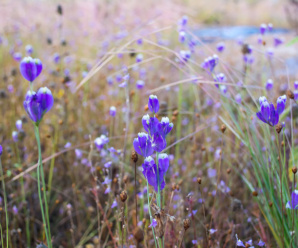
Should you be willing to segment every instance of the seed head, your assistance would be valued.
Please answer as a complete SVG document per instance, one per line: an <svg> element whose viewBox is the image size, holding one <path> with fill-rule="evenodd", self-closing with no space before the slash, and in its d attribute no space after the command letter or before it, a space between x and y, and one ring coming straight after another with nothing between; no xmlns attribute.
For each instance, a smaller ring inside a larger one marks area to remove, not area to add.
<svg viewBox="0 0 298 248"><path fill-rule="evenodd" d="M221 130L223 134L226 130L226 126L223 124L222 123Z"/></svg>
<svg viewBox="0 0 298 248"><path fill-rule="evenodd" d="M198 177L197 180L197 181L200 185L202 181L200 177Z"/></svg>
<svg viewBox="0 0 298 248"><path fill-rule="evenodd" d="M276 126L276 130L278 134L280 133L283 127L279 122Z"/></svg>
<svg viewBox="0 0 298 248"><path fill-rule="evenodd" d="M120 194L120 198L122 202L125 202L127 199L127 195L126 191L122 191Z"/></svg>
<svg viewBox="0 0 298 248"><path fill-rule="evenodd" d="M138 153L137 155L136 151L132 151L132 153L131 158L134 163L136 163L138 160Z"/></svg>
<svg viewBox="0 0 298 248"><path fill-rule="evenodd" d="M295 96L294 98L294 94L289 88L286 93L288 97L289 98L294 100Z"/></svg>
<svg viewBox="0 0 298 248"><path fill-rule="evenodd" d="M258 192L257 191L253 191L252 194L253 196L257 197L258 196Z"/></svg>
<svg viewBox="0 0 298 248"><path fill-rule="evenodd" d="M297 167L294 166L292 169L293 174L296 174L297 172Z"/></svg>
<svg viewBox="0 0 298 248"><path fill-rule="evenodd" d="M190 219L184 219L183 222L184 230L186 231L190 226Z"/></svg>
<svg viewBox="0 0 298 248"><path fill-rule="evenodd" d="M61 5L58 5L57 8L57 12L59 15L63 15L63 10Z"/></svg>

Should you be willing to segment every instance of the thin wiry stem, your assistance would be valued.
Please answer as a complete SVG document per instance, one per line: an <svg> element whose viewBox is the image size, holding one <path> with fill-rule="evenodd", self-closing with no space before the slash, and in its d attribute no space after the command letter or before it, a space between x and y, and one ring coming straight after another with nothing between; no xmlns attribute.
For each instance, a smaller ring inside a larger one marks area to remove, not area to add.
<svg viewBox="0 0 298 248"><path fill-rule="evenodd" d="M136 216L136 226L138 222L138 218L137 205L137 191L136 176L137 178L136 170L136 162L134 163L135 165L134 167L135 171L135 208L136 214L135 212Z"/></svg>
<svg viewBox="0 0 298 248"><path fill-rule="evenodd" d="M6 246L9 247L8 245L9 241L9 223L7 207L7 199L5 185L3 171L1 159L1 154L0 156L0 169L2 181L3 194L4 198L5 211L6 227ZM1 236L2 238L2 235Z"/></svg>
<svg viewBox="0 0 298 248"><path fill-rule="evenodd" d="M34 130L37 142L38 148L38 155L39 153L38 160L37 175L38 191L39 199L41 210L44 228L45 229L45 233L48 246L50 248L52 247L48 230L48 226L49 222L47 222L47 220L45 216L41 191L40 177L40 173L42 170L43 172L42 163L41 150L40 139L38 125L36 124L34 124ZM45 196L45 188L43 185L43 189L44 195ZM46 198L46 196L44 200L45 201L45 205L47 205ZM43 177L43 173L42 171L42 173L41 177Z"/></svg>

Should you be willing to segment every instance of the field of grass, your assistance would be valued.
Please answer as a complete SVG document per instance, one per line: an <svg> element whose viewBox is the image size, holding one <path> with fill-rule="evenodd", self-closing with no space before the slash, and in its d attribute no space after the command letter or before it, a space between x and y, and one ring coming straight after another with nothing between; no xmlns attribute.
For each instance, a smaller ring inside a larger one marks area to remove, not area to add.
<svg viewBox="0 0 298 248"><path fill-rule="evenodd" d="M298 247L298 194L296 182L298 151L298 44L297 40L298 22L298 5L295 1L251 0L216 0L138 1L90 0L42 1L0 0L0 113L0 247L18 248L115 247L178 247L216 248L221 247ZM201 29L254 26L258 33L224 40L220 33L209 42L196 35ZM286 32L274 32L280 28Z"/></svg>

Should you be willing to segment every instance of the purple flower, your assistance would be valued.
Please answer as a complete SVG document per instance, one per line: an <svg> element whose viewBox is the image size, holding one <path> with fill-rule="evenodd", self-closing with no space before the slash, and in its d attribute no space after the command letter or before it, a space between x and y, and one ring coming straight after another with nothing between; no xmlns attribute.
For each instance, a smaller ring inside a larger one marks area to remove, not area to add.
<svg viewBox="0 0 298 248"><path fill-rule="evenodd" d="M104 146L106 144L109 142L109 137L108 139L105 135L101 135L101 136L96 138L94 141L94 143L97 149L100 151Z"/></svg>
<svg viewBox="0 0 298 248"><path fill-rule="evenodd" d="M110 168L110 167L112 164L112 162L110 161L104 164L105 169L106 168Z"/></svg>
<svg viewBox="0 0 298 248"><path fill-rule="evenodd" d="M283 44L284 43L283 39L276 37L274 37L274 47L276 47Z"/></svg>
<svg viewBox="0 0 298 248"><path fill-rule="evenodd" d="M69 142L67 142L64 147L66 149L70 147L71 147L71 143Z"/></svg>
<svg viewBox="0 0 298 248"><path fill-rule="evenodd" d="M284 111L286 103L287 98L286 95L282 95L284 96L279 96L277 100L277 111L279 115Z"/></svg>
<svg viewBox="0 0 298 248"><path fill-rule="evenodd" d="M57 64L60 62L60 55L57 53L56 52L53 56L54 63Z"/></svg>
<svg viewBox="0 0 298 248"><path fill-rule="evenodd" d="M272 89L273 87L273 83L272 79L268 79L266 83L266 90L268 91Z"/></svg>
<svg viewBox="0 0 298 248"><path fill-rule="evenodd" d="M143 55L141 54L137 54L136 59L137 64L138 63L143 61Z"/></svg>
<svg viewBox="0 0 298 248"><path fill-rule="evenodd" d="M153 149L151 140L148 134L142 132L138 134L138 138L135 138L133 142L133 145L136 152L141 155L145 157L147 157L153 154L154 150Z"/></svg>
<svg viewBox="0 0 298 248"><path fill-rule="evenodd" d="M147 157L142 165L143 173L144 176L150 185L154 187L155 191L158 191L158 181L160 186L160 190L164 190L165 184L164 177L167 171L169 166L169 162L168 155L164 153L163 154L159 154L158 159L159 168L158 166L159 175L159 179L157 176L157 166L155 163L154 159L151 157Z"/></svg>
<svg viewBox="0 0 298 248"><path fill-rule="evenodd" d="M226 76L222 73L220 73L214 76L214 81L216 82L223 83L227 81ZM216 87L219 88L219 84L215 84Z"/></svg>
<svg viewBox="0 0 298 248"><path fill-rule="evenodd" d="M254 245L253 244L253 242L251 238L250 240L245 243L248 244L250 246Z"/></svg>
<svg viewBox="0 0 298 248"><path fill-rule="evenodd" d="M33 52L33 47L31 45L28 45L24 48L26 49L26 53L29 55L31 55Z"/></svg>
<svg viewBox="0 0 298 248"><path fill-rule="evenodd" d="M13 212L16 216L18 213L18 208L14 205L12 209Z"/></svg>
<svg viewBox="0 0 298 248"><path fill-rule="evenodd" d="M116 207L118 206L116 205L118 205L116 200L114 200L111 206L112 209Z"/></svg>
<svg viewBox="0 0 298 248"><path fill-rule="evenodd" d="M151 117L147 114L148 115L144 115L142 119L142 123L144 128L149 134L151 136L155 134L158 130L158 126L159 122L157 118L155 117Z"/></svg>
<svg viewBox="0 0 298 248"><path fill-rule="evenodd" d="M157 113L159 110L159 103L158 99L156 95L150 95L149 97L148 106L149 110L153 113Z"/></svg>
<svg viewBox="0 0 298 248"><path fill-rule="evenodd" d="M113 106L111 106L109 112L110 116L115 117L116 113L116 108Z"/></svg>
<svg viewBox="0 0 298 248"><path fill-rule="evenodd" d="M237 246L241 247L245 247L244 243L239 239L237 239L237 240L236 246L239 247Z"/></svg>
<svg viewBox="0 0 298 248"><path fill-rule="evenodd" d="M75 149L75 154L77 159L80 159L82 156L82 151L79 149Z"/></svg>
<svg viewBox="0 0 298 248"><path fill-rule="evenodd" d="M202 68L211 72L213 72L214 68L215 68L219 61L218 56L216 55L212 55L214 56L211 56L205 59L203 63L201 65Z"/></svg>
<svg viewBox="0 0 298 248"><path fill-rule="evenodd" d="M273 24L271 23L270 22L267 26L269 32L272 31L273 27Z"/></svg>
<svg viewBox="0 0 298 248"><path fill-rule="evenodd" d="M16 123L16 127L18 131L21 131L22 129L22 120L17 120Z"/></svg>
<svg viewBox="0 0 298 248"><path fill-rule="evenodd" d="M136 83L136 88L140 90L141 89L144 87L144 81L140 80L139 79Z"/></svg>
<svg viewBox="0 0 298 248"><path fill-rule="evenodd" d="M186 62L190 59L191 55L191 52L189 50L185 51L186 50L181 50L180 52L180 56L183 61Z"/></svg>
<svg viewBox="0 0 298 248"><path fill-rule="evenodd" d="M294 190L292 193L291 197L291 201L288 201L286 205L286 208L291 209L297 209L298 205L298 190Z"/></svg>
<svg viewBox="0 0 298 248"><path fill-rule="evenodd" d="M25 100L23 104L26 111L31 120L36 123L39 123L45 113L49 111L52 108L54 99L50 90L46 88L40 88L38 92L38 93L33 92L29 91L27 92Z"/></svg>
<svg viewBox="0 0 298 248"><path fill-rule="evenodd" d="M185 32L184 31L180 31L179 34L179 41L180 43L184 43L185 41Z"/></svg>
<svg viewBox="0 0 298 248"><path fill-rule="evenodd" d="M217 233L217 229L210 229L209 232L211 235L215 233L216 231Z"/></svg>
<svg viewBox="0 0 298 248"><path fill-rule="evenodd" d="M152 143L152 148L155 150L153 151L159 152L163 151L166 147L166 141L164 137L158 132L157 131L154 135L153 133L152 140L153 138Z"/></svg>
<svg viewBox="0 0 298 248"><path fill-rule="evenodd" d="M241 104L242 98L240 93L238 93L235 97L235 101L239 104Z"/></svg>
<svg viewBox="0 0 298 248"><path fill-rule="evenodd" d="M265 24L261 24L260 27L260 31L261 35L264 35L266 31L267 27L267 25Z"/></svg>
<svg viewBox="0 0 298 248"><path fill-rule="evenodd" d="M16 142L18 141L18 132L17 131L13 131L12 134L13 141Z"/></svg>
<svg viewBox="0 0 298 248"><path fill-rule="evenodd" d="M54 99L52 94L50 90L46 87L43 87L38 90L37 94L39 101L42 113L43 114L47 112L53 107Z"/></svg>
<svg viewBox="0 0 298 248"><path fill-rule="evenodd" d="M20 66L20 70L22 75L27 81L32 82L39 76L41 72L43 67L41 61L38 59L33 59L30 57L26 57L21 61Z"/></svg>
<svg viewBox="0 0 298 248"><path fill-rule="evenodd" d="M152 223L148 226L150 227L154 227L154 229L157 225L157 223L156 219L152 219Z"/></svg>
<svg viewBox="0 0 298 248"><path fill-rule="evenodd" d="M3 153L3 148L1 144L0 147L0 157Z"/></svg>
<svg viewBox="0 0 298 248"><path fill-rule="evenodd" d="M218 43L216 47L218 51L219 52L223 52L225 48L225 44L223 42L219 42L221 43Z"/></svg>
<svg viewBox="0 0 298 248"><path fill-rule="evenodd" d="M298 81L295 81L294 83L294 87L297 91L298 87Z"/></svg>
<svg viewBox="0 0 298 248"><path fill-rule="evenodd" d="M298 99L298 90L295 90L293 91L294 95L294 100L297 101Z"/></svg>
<svg viewBox="0 0 298 248"><path fill-rule="evenodd" d="M284 109L285 104L284 97L281 98L278 102L277 106L277 110L275 110L274 105L271 103L269 104L265 96L259 98L260 108L261 110L258 112L256 114L259 119L265 123L266 123L271 126L276 126L274 125L278 124L279 119L279 115Z"/></svg>
<svg viewBox="0 0 298 248"><path fill-rule="evenodd" d="M167 117L162 117L162 119L160 123L158 123L157 129L158 127L158 132L163 136L161 137L165 138L167 134L171 131L173 127L173 123L169 123L169 118Z"/></svg>
<svg viewBox="0 0 298 248"><path fill-rule="evenodd" d="M263 247L265 244L266 243L261 240L260 239L257 245L261 247Z"/></svg>
<svg viewBox="0 0 298 248"><path fill-rule="evenodd" d="M21 61L22 57L22 54L18 52L14 52L16 53L13 53L13 58L17 61Z"/></svg>

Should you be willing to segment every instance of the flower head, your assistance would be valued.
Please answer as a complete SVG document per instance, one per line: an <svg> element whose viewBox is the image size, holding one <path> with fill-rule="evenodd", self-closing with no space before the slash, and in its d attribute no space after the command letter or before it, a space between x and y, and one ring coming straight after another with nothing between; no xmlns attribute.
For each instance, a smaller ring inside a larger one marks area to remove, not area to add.
<svg viewBox="0 0 298 248"><path fill-rule="evenodd" d="M145 157L147 157L153 154L154 150L153 149L151 140L148 134L147 134L143 132L139 133L137 138L134 139L133 144L135 151L139 154Z"/></svg>
<svg viewBox="0 0 298 248"><path fill-rule="evenodd" d="M149 110L154 113L157 113L159 110L159 101L156 95L150 95L149 97L148 106Z"/></svg>
<svg viewBox="0 0 298 248"><path fill-rule="evenodd" d="M46 88L40 88L37 93L33 91L28 91L26 95L25 100L23 104L26 111L31 120L36 123L39 123L45 113L49 111L52 107L54 101L53 96L50 90Z"/></svg>
<svg viewBox="0 0 298 248"><path fill-rule="evenodd" d="M167 134L171 131L173 127L173 123L169 123L169 118L167 117L162 117L162 119L160 123L158 125L158 132L161 134L163 138L165 138Z"/></svg>
<svg viewBox="0 0 298 248"><path fill-rule="evenodd" d="M298 190L294 190L292 193L291 197L291 201L288 201L286 205L286 208L293 209L297 209L298 207Z"/></svg>
<svg viewBox="0 0 298 248"><path fill-rule="evenodd" d="M260 111L256 113L257 117L262 121L265 123L266 123L271 126L273 126L277 125L279 120L279 116L283 111L285 107L286 97L284 96L278 98L277 105L277 107L276 110L274 106L271 102L270 105L265 96L259 98L260 107Z"/></svg>
<svg viewBox="0 0 298 248"><path fill-rule="evenodd" d="M148 115L144 115L142 119L142 123L144 128L149 134L151 136L155 134L158 130L159 121L158 120L156 117L151 117L147 114Z"/></svg>
<svg viewBox="0 0 298 248"><path fill-rule="evenodd" d="M215 68L219 61L219 60L217 55L212 55L214 56L211 56L205 59L201 66L203 69L208 70L211 72L213 72L214 68Z"/></svg>
<svg viewBox="0 0 298 248"><path fill-rule="evenodd" d="M106 144L109 142L109 138L104 135L101 135L101 136L95 139L94 142L95 145L98 150L100 151L104 146Z"/></svg>
<svg viewBox="0 0 298 248"><path fill-rule="evenodd" d="M266 83L266 87L265 85L267 91L271 90L273 87L273 83L272 79L268 79Z"/></svg>
<svg viewBox="0 0 298 248"><path fill-rule="evenodd" d="M20 66L20 70L22 75L27 81L32 82L39 76L41 72L43 67L41 61L38 59L33 59L30 57L26 57L21 61Z"/></svg>
<svg viewBox="0 0 298 248"><path fill-rule="evenodd" d="M116 108L113 106L111 106L109 112L110 116L115 117L116 113Z"/></svg>

